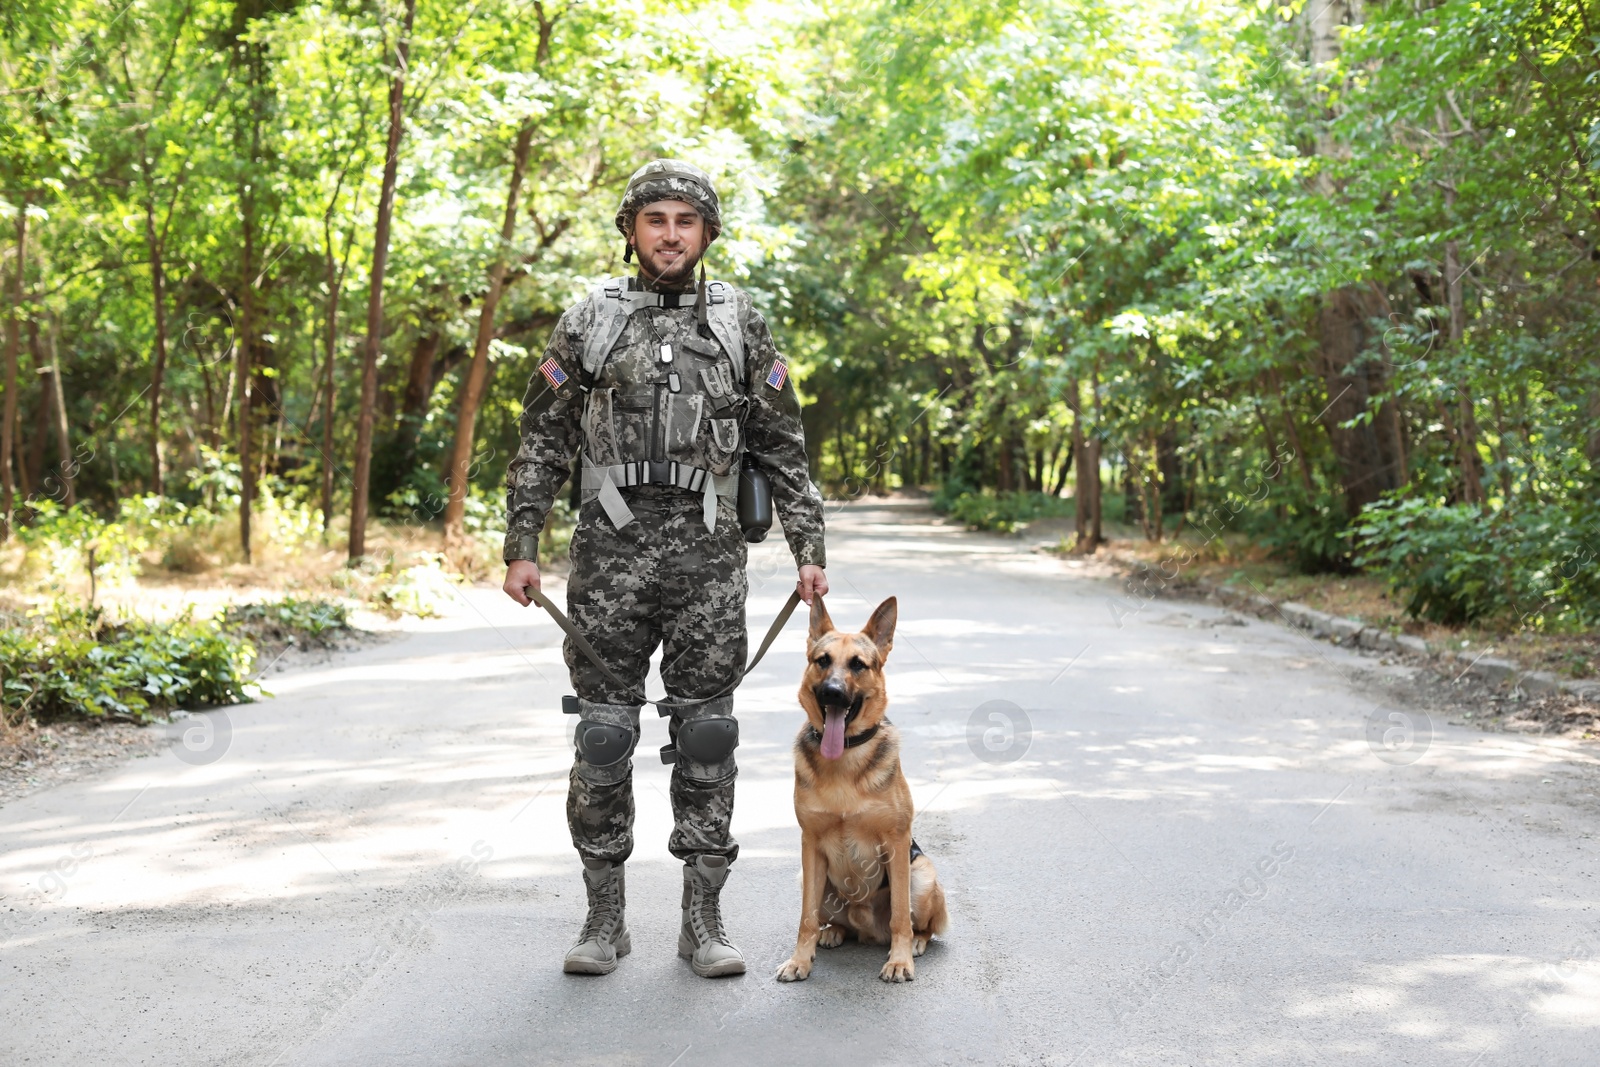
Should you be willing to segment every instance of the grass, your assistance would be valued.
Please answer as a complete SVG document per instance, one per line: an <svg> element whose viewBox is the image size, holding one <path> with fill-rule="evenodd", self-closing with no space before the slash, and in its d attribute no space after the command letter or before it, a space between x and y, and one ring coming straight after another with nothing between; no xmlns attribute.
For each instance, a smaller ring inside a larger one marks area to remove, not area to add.
<svg viewBox="0 0 1600 1067"><path fill-rule="evenodd" d="M1422 637L1431 644L1507 658L1527 668L1543 670L1568 679L1600 677L1600 635L1547 633L1518 628L1500 619L1455 628L1407 616L1404 599L1394 594L1380 577L1368 574L1303 574L1288 562L1274 557L1271 550L1239 534L1226 534L1202 545L1199 538L1184 537L1153 544L1129 528L1107 528L1112 537L1099 554L1109 562L1126 568L1138 563L1172 570L1173 563L1186 559L1170 588L1198 590L1203 583L1228 586L1279 602L1296 602L1332 615L1358 619L1367 625ZM1059 555L1070 556L1069 536L1056 549Z"/></svg>

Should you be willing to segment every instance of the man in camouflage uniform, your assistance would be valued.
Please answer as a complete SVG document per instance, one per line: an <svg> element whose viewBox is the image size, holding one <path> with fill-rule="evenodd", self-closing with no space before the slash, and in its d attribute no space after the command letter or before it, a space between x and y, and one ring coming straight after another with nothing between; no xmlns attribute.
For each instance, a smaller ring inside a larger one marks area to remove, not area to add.
<svg viewBox="0 0 1600 1067"><path fill-rule="evenodd" d="M730 832L738 740L732 693L746 660L746 546L735 508L740 463L746 452L769 474L776 508L799 569L798 590L806 602L827 591L820 495L809 480L798 399L767 326L746 294L722 282L695 281L693 269L722 228L718 196L707 174L678 160L656 160L633 174L617 211L616 224L640 262L637 277L612 279L561 316L525 398L520 448L508 471L507 595L526 606L528 586L538 587L537 544L547 512L580 454L582 504L571 544L568 614L618 680L593 665L569 638L564 649L581 713L566 811L573 841L582 859L589 902L588 920L563 965L569 973L610 973L631 947L625 920L623 865L633 848L632 761L650 656L660 644L671 742L660 754L672 767L670 794L675 823L668 849L685 864L679 953L703 977L744 973L744 960L723 929L718 896L739 849Z"/></svg>

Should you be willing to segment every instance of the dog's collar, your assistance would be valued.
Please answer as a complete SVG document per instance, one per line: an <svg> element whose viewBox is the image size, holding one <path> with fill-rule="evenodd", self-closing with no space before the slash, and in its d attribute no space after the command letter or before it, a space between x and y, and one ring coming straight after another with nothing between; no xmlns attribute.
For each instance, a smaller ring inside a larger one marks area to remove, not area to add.
<svg viewBox="0 0 1600 1067"><path fill-rule="evenodd" d="M879 730L880 723L873 726L855 736L846 738L844 742L844 748L857 747L871 740ZM815 744L820 744L822 735L813 727L808 727L808 741Z"/></svg>

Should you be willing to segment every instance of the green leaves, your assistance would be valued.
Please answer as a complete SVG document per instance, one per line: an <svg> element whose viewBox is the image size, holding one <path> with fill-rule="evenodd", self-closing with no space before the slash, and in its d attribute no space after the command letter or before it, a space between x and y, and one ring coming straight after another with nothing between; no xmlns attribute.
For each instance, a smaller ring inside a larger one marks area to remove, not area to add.
<svg viewBox="0 0 1600 1067"><path fill-rule="evenodd" d="M169 623L128 622L110 625L97 609L71 608L58 603L28 624L0 630L0 709L12 720L27 714L45 720L56 718L120 718L144 722L174 708L243 703L253 699L258 689L247 678L256 652L249 642L231 635L215 623L193 623L187 615Z"/></svg>
<svg viewBox="0 0 1600 1067"><path fill-rule="evenodd" d="M1592 505L1576 514L1551 506L1508 509L1493 513L1471 506L1414 498L1388 500L1368 508L1358 531L1363 550L1358 562L1384 577L1406 597L1406 610L1413 616L1452 626L1489 620L1543 630L1580 630L1600 624L1600 574L1595 545L1600 513Z"/></svg>

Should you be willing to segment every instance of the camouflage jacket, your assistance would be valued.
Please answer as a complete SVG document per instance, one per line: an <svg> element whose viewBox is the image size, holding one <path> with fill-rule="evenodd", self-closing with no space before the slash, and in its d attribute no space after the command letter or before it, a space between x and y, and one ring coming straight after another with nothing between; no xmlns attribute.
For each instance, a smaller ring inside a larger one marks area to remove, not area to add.
<svg viewBox="0 0 1600 1067"><path fill-rule="evenodd" d="M555 496L571 474L574 457L583 448L592 463L611 464L646 458L673 458L723 474L734 468L742 451L753 454L771 479L773 501L797 565L825 565L824 526L820 494L809 479L799 401L785 363L764 320L743 291L733 289L745 350L743 395L714 396L719 380L714 367L727 359L717 341L699 336L691 299L680 308L645 308L632 315L587 392L580 359L594 314L593 296L569 308L558 321L524 397L519 448L507 471L507 532L503 558L536 560L538 538ZM676 353L671 369L680 389L666 389L668 370L657 359L661 344L670 344ZM653 454L665 443L671 456Z"/></svg>

